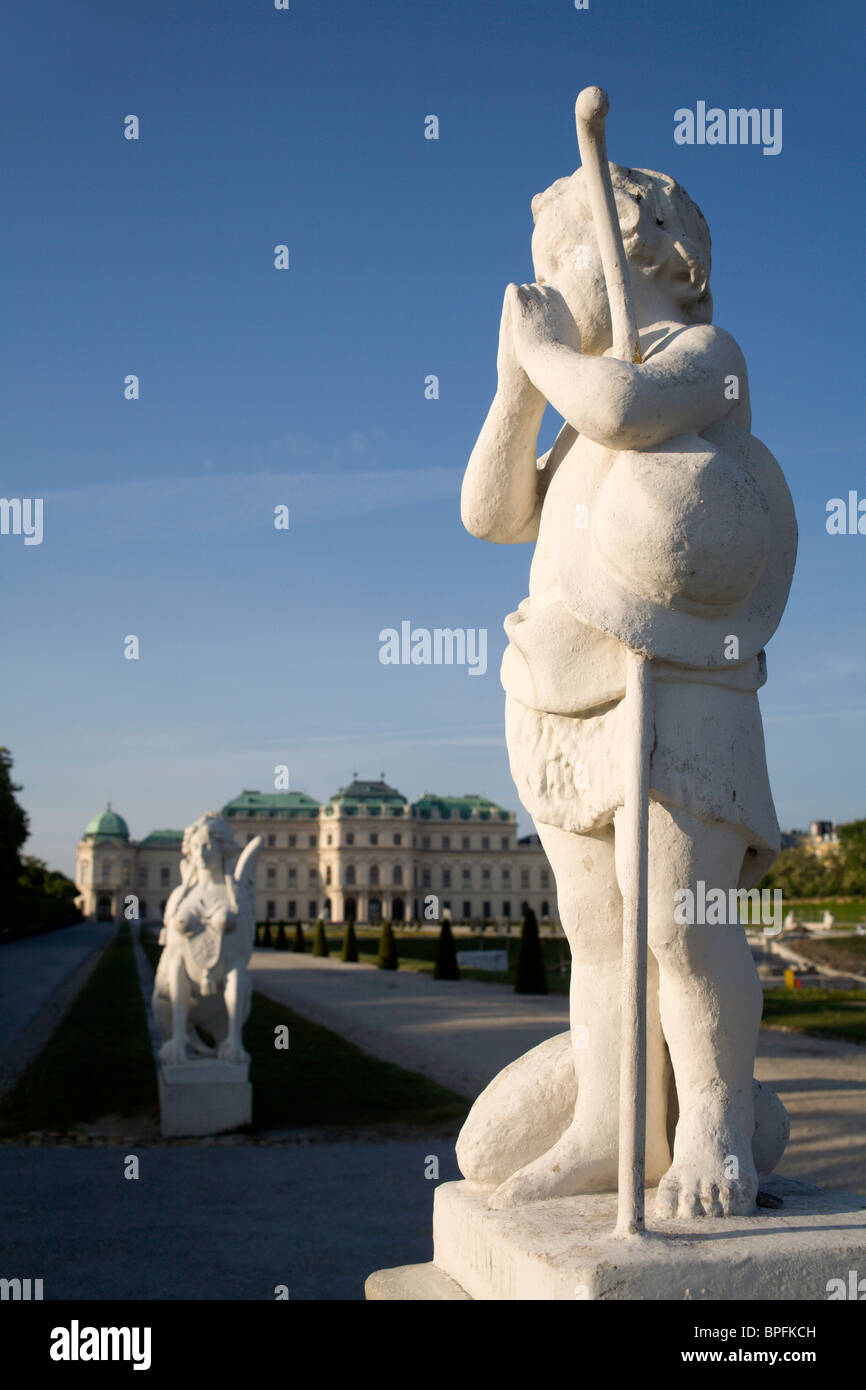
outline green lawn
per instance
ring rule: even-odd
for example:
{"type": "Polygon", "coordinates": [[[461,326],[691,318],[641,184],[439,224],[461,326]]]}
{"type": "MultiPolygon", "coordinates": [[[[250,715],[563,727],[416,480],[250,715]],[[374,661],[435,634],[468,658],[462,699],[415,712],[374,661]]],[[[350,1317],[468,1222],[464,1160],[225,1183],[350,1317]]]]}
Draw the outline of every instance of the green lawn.
{"type": "Polygon", "coordinates": [[[78,996],[44,1049],[0,1105],[0,1136],[37,1130],[61,1132],[108,1114],[139,1115],[144,1111],[154,1111],[157,1104],[157,1087],[148,1032],[128,926],[123,925],[106,950],[78,996]]]}
{"type": "Polygon", "coordinates": [[[833,899],[815,900],[784,898],[784,912],[792,911],[804,921],[820,921],[826,909],[831,912],[840,926],[850,925],[866,920],[866,898],[833,899]]]}
{"type": "Polygon", "coordinates": [[[806,988],[792,991],[780,989],[764,991],[763,1023],[768,1026],[782,1027],[831,1039],[838,1039],[861,1044],[866,1043],[866,990],[845,991],[806,988]]]}

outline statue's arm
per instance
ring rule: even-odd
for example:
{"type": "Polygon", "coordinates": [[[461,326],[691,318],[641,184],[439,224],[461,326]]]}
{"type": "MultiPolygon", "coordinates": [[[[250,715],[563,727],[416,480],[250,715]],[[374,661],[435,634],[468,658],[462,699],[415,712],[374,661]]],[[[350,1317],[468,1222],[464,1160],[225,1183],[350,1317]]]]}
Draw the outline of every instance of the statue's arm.
{"type": "Polygon", "coordinates": [[[538,530],[540,474],[536,457],[537,439],[546,402],[535,391],[531,400],[521,397],[504,398],[498,390],[467,465],[461,493],[461,518],[466,529],[479,538],[506,544],[534,541],[538,530]]]}
{"type": "Polygon", "coordinates": [[[468,463],[461,492],[461,514],[464,526],[475,536],[495,542],[510,544],[532,541],[537,537],[541,477],[536,460],[538,434],[547,401],[531,382],[516,358],[511,330],[511,296],[506,292],[501,321],[497,363],[498,379],[497,391],[468,463]]]}
{"type": "Polygon", "coordinates": [[[574,429],[611,450],[651,448],[684,433],[699,432],[739,408],[748,429],[748,387],[746,365],[741,351],[731,335],[711,325],[684,327],[639,365],[612,358],[585,355],[566,344],[529,334],[518,334],[518,355],[530,380],[574,429]]]}

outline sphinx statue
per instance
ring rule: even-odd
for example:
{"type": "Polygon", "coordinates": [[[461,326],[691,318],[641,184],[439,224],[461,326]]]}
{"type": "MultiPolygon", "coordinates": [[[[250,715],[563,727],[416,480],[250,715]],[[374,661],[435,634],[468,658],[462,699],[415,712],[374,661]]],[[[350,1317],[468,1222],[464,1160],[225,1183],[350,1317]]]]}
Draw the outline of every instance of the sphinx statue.
{"type": "MultiPolygon", "coordinates": [[[[509,641],[501,669],[510,770],[555,874],[560,918],[571,947],[570,1032],[543,1044],[499,1074],[476,1102],[457,1143],[458,1162],[469,1184],[487,1191],[492,1208],[617,1189],[625,859],[631,706],[626,697],[630,662],[638,660],[653,679],[646,734],[646,1096],[645,1169],[661,1217],[732,1216],[753,1212],[761,1176],[773,1169],[787,1141],[787,1117],[776,1095],[752,1078],[763,995],[741,921],[685,921],[676,906],[690,889],[748,890],[756,886],[779,852],[780,838],[767,773],[758,691],[767,678],[764,647],[779,623],[791,583],[798,540],[792,502],[779,464],[752,432],[748,372],[737,341],[712,321],[709,230],[699,209],[671,176],[609,163],[603,153],[613,226],[602,227],[587,162],[532,200],[534,283],[506,287],[499,333],[497,391],[465,472],[461,506],[465,527],[476,537],[500,544],[534,544],[528,595],[504,622],[509,641]],[[604,240],[621,248],[621,292],[632,308],[635,336],[624,343],[604,240]],[[538,459],[538,431],[548,402],[564,420],[553,447],[538,459]]],[[[602,111],[600,89],[587,89],[588,101],[586,125],[602,111]]]]}
{"type": "Polygon", "coordinates": [[[255,872],[262,837],[254,838],[240,851],[228,822],[218,812],[209,811],[185,830],[182,846],[181,883],[172,891],[166,906],[160,942],[164,947],[154,981],[153,1012],[163,1041],[159,1056],[164,1065],[177,1066],[199,1057],[215,1057],[230,1064],[250,1061],[242,1043],[242,1031],[250,1009],[251,989],[247,966],[255,942],[255,872]],[[213,1038],[213,1045],[205,1040],[200,1029],[213,1038]]]}

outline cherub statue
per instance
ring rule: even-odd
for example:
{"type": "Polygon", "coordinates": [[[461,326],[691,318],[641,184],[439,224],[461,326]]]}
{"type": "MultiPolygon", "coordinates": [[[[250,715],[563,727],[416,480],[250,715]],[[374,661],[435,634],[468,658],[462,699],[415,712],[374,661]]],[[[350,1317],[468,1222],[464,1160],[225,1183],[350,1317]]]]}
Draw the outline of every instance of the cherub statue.
{"type": "Polygon", "coordinates": [[[240,852],[228,823],[218,812],[209,811],[185,830],[182,847],[181,884],[169,895],[160,942],[164,947],[156,973],[153,997],[154,1015],[164,1041],[159,1055],[165,1064],[178,1064],[190,1059],[191,1054],[213,1055],[214,1051],[196,1030],[205,1029],[216,1041],[216,1057],[233,1063],[250,1060],[242,1045],[242,1029],[249,1012],[251,988],[246,967],[255,941],[255,872],[262,837],[253,838],[240,852]]]}
{"type": "Polygon", "coordinates": [[[474,536],[502,544],[535,543],[527,597],[504,622],[509,641],[500,672],[506,695],[506,736],[512,774],[555,873],[560,917],[572,949],[571,1033],[544,1044],[507,1068],[478,1099],[457,1144],[464,1177],[491,1190],[492,1207],[617,1188],[622,912],[621,821],[625,799],[626,677],[630,653],[651,663],[654,690],[648,780],[648,972],[646,1174],[662,1217],[725,1216],[753,1211],[761,1173],[775,1166],[788,1134],[779,1099],[752,1079],[763,994],[740,921],[683,923],[675,905],[697,885],[746,890],[756,885],[778,854],[780,839],[768,778],[757,691],[767,678],[763,647],[778,625],[791,582],[797,544],[793,505],[778,463],[752,433],[746,361],[734,338],[712,323],[709,232],[701,212],[672,177],[611,164],[613,232],[621,241],[637,331],[636,352],[614,355],[615,326],[585,166],[532,199],[534,283],[507,287],[500,325],[497,392],[467,467],[462,493],[463,523],[474,536]],[[565,420],[553,448],[536,461],[538,432],[548,402],[565,420]]]}

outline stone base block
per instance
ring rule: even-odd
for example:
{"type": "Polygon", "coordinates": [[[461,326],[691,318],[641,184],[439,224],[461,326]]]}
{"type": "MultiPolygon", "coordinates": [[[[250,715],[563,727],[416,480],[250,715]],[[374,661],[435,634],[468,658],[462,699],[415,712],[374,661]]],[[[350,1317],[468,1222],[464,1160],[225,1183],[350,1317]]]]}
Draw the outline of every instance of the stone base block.
{"type": "MultiPolygon", "coordinates": [[[[368,1280],[368,1299],[564,1300],[828,1300],[830,1280],[849,1282],[851,1270],[866,1278],[866,1197],[824,1190],[796,1180],[777,1177],[766,1181],[764,1189],[782,1200],[781,1208],[760,1208],[757,1215],[730,1219],[708,1218],[677,1222],[648,1219],[646,1237],[615,1238],[616,1196],[607,1194],[552,1200],[512,1210],[490,1211],[485,1193],[472,1190],[466,1182],[445,1184],[436,1191],[434,1209],[434,1263],[378,1272],[368,1280]]],[[[647,1210],[651,1215],[656,1192],[648,1191],[647,1210]]]]}
{"type": "Polygon", "coordinates": [[[252,1087],[248,1079],[249,1066],[248,1062],[232,1063],[206,1058],[171,1066],[159,1065],[158,1078],[162,1137],[186,1137],[210,1135],[231,1131],[252,1122],[252,1087]]]}

